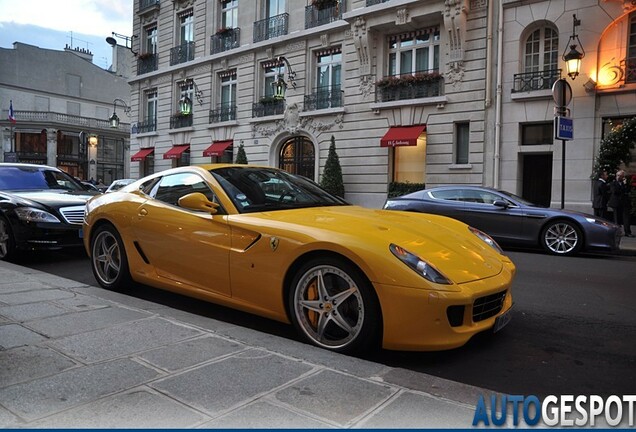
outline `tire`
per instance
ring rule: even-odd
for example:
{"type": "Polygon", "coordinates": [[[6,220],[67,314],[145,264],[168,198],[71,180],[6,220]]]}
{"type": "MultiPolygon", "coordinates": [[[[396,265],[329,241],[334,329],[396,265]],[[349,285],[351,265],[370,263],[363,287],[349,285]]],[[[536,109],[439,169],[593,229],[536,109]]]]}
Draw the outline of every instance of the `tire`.
{"type": "Polygon", "coordinates": [[[565,220],[559,220],[548,223],[541,232],[541,242],[544,249],[549,253],[555,255],[569,256],[577,254],[581,249],[583,245],[583,236],[579,227],[572,222],[565,220]]]}
{"type": "Polygon", "coordinates": [[[12,230],[7,219],[0,215],[0,260],[10,261],[16,257],[17,253],[16,249],[15,240],[13,236],[12,230]]]}
{"type": "Polygon", "coordinates": [[[129,270],[126,252],[120,236],[116,229],[111,225],[102,225],[95,232],[91,240],[91,265],[94,276],[101,287],[115,291],[124,291],[129,289],[133,283],[129,270]]]}
{"type": "Polygon", "coordinates": [[[288,298],[291,320],[298,332],[306,338],[310,343],[335,352],[350,353],[368,351],[378,348],[381,335],[382,322],[379,303],[371,285],[358,269],[343,260],[330,257],[313,259],[302,265],[293,278],[288,298]]]}

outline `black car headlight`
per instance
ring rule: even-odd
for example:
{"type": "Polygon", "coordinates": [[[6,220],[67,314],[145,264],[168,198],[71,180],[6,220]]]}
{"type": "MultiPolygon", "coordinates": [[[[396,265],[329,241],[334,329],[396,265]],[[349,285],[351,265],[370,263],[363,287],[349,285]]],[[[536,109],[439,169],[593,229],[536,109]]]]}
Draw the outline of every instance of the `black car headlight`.
{"type": "Polygon", "coordinates": [[[40,209],[29,207],[19,207],[14,210],[19,219],[26,222],[41,222],[56,223],[60,223],[60,221],[57,217],[50,213],[40,209]]]}
{"type": "Polygon", "coordinates": [[[494,249],[499,253],[503,255],[503,251],[496,241],[493,239],[487,234],[473,227],[469,226],[468,229],[475,235],[483,241],[494,249]]]}
{"type": "Polygon", "coordinates": [[[400,259],[405,264],[421,276],[430,281],[436,283],[448,285],[452,283],[429,263],[416,255],[394,244],[390,244],[389,248],[393,255],[400,259]]]}

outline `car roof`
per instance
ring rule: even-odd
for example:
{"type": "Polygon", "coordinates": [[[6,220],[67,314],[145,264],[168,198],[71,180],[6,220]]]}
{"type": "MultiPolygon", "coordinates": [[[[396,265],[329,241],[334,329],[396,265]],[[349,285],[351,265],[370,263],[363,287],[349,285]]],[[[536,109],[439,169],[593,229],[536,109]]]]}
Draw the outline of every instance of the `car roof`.
{"type": "Polygon", "coordinates": [[[23,163],[16,163],[0,162],[0,167],[14,167],[21,168],[19,167],[29,168],[44,169],[48,169],[58,171],[62,171],[56,167],[41,164],[23,163]]]}

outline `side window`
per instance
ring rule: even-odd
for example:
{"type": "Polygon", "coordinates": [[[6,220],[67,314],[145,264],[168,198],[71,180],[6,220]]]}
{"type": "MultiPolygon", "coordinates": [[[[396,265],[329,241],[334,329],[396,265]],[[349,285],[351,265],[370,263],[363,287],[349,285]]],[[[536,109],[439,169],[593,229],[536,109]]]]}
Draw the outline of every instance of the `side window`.
{"type": "Polygon", "coordinates": [[[441,200],[458,201],[462,201],[461,191],[452,189],[450,190],[442,190],[429,193],[433,198],[441,200]]]}
{"type": "Polygon", "coordinates": [[[154,193],[154,198],[171,205],[178,206],[178,200],[185,195],[195,192],[202,192],[211,202],[218,202],[215,195],[202,178],[195,174],[191,173],[181,173],[163,177],[157,187],[154,193]]]}

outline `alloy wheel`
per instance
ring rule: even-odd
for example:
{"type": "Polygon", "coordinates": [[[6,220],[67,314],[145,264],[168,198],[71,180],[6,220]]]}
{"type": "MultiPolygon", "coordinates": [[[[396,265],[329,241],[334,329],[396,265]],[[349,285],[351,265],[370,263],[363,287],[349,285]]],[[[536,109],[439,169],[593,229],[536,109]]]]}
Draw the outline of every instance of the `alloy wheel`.
{"type": "Polygon", "coordinates": [[[110,231],[101,231],[96,237],[93,243],[92,258],[95,274],[98,278],[100,282],[106,285],[111,285],[115,283],[120,273],[122,262],[122,256],[120,246],[116,237],[110,231]]]}
{"type": "Polygon", "coordinates": [[[552,253],[562,255],[571,254],[576,252],[580,245],[581,237],[579,231],[572,224],[565,222],[555,222],[546,229],[543,237],[546,248],[552,253]]]}

